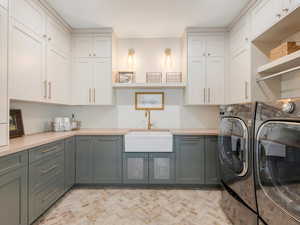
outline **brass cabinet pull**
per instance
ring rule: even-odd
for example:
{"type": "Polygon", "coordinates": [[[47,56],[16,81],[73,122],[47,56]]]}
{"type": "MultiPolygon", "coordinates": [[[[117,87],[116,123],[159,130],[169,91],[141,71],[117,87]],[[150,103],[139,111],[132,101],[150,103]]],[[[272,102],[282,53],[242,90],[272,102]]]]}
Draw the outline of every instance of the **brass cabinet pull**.
{"type": "Polygon", "coordinates": [[[46,170],[42,170],[42,172],[41,170],[42,174],[46,174],[52,171],[57,168],[57,165],[55,165],[50,168],[46,170]]]}
{"type": "Polygon", "coordinates": [[[245,99],[247,100],[249,96],[248,95],[248,83],[246,80],[245,85],[245,99]]]}
{"type": "Polygon", "coordinates": [[[52,83],[50,82],[48,82],[49,90],[49,94],[48,99],[52,99],[52,83]]]}
{"type": "Polygon", "coordinates": [[[94,99],[93,98],[95,104],[96,102],[96,89],[94,87],[93,91],[94,90],[93,97],[94,99]]]}
{"type": "Polygon", "coordinates": [[[91,88],[89,88],[89,103],[91,103],[91,88]]]}
{"type": "Polygon", "coordinates": [[[204,88],[204,104],[206,101],[206,88],[204,88]]]}
{"type": "Polygon", "coordinates": [[[47,99],[47,80],[45,80],[44,83],[44,98],[47,99]]]}
{"type": "Polygon", "coordinates": [[[56,147],[55,147],[42,151],[43,154],[46,153],[54,151],[58,148],[56,147]]]}
{"type": "Polygon", "coordinates": [[[211,103],[211,92],[210,94],[211,89],[209,87],[208,90],[208,103],[211,103]]]}

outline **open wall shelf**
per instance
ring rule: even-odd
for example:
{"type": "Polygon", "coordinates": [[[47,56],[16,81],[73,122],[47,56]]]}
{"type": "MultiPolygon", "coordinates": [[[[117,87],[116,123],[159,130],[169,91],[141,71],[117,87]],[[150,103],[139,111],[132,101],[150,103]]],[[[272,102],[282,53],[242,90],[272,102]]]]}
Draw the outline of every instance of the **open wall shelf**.
{"type": "Polygon", "coordinates": [[[256,80],[260,81],[273,78],[284,75],[297,70],[300,70],[300,50],[296,52],[278,59],[273,61],[258,68],[258,73],[263,77],[261,77],[256,80]]]}
{"type": "Polygon", "coordinates": [[[162,88],[162,89],[166,88],[173,89],[182,89],[186,87],[186,83],[164,83],[160,84],[142,83],[125,84],[121,83],[114,83],[113,86],[113,88],[123,88],[132,89],[137,88],[152,89],[156,89],[162,88]]]}

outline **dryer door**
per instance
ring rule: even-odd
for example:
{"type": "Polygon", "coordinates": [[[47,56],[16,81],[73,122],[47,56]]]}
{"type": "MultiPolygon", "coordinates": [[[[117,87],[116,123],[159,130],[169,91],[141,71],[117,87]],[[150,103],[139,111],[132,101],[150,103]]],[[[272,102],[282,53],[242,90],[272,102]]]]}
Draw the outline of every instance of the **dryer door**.
{"type": "Polygon", "coordinates": [[[292,122],[284,122],[273,121],[262,124],[257,133],[255,146],[256,170],[258,181],[258,185],[257,196],[259,212],[268,224],[274,225],[291,224],[299,224],[300,218],[300,123],[292,122]]]}
{"type": "Polygon", "coordinates": [[[219,157],[221,165],[221,179],[227,184],[234,181],[237,178],[242,177],[247,174],[248,168],[248,130],[245,123],[240,119],[227,117],[229,118],[222,118],[220,124],[219,147],[218,146],[219,152],[219,157]]]}

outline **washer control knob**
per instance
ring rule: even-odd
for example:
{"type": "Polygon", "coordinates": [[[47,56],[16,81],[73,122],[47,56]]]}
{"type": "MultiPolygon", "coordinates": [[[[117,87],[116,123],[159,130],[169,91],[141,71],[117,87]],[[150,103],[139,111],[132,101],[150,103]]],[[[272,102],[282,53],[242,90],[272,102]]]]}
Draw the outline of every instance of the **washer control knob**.
{"type": "Polygon", "coordinates": [[[295,109],[295,104],[292,102],[286,102],[288,103],[284,103],[282,106],[282,111],[286,113],[293,113],[295,109]]]}

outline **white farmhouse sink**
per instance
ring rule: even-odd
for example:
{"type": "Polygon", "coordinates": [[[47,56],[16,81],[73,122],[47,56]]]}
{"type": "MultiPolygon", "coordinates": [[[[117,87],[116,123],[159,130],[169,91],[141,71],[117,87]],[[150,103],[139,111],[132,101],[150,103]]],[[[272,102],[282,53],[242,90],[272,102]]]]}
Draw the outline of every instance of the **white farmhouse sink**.
{"type": "Polygon", "coordinates": [[[173,150],[173,136],[170,132],[166,131],[132,131],[125,135],[125,152],[172,152],[173,150]]]}

